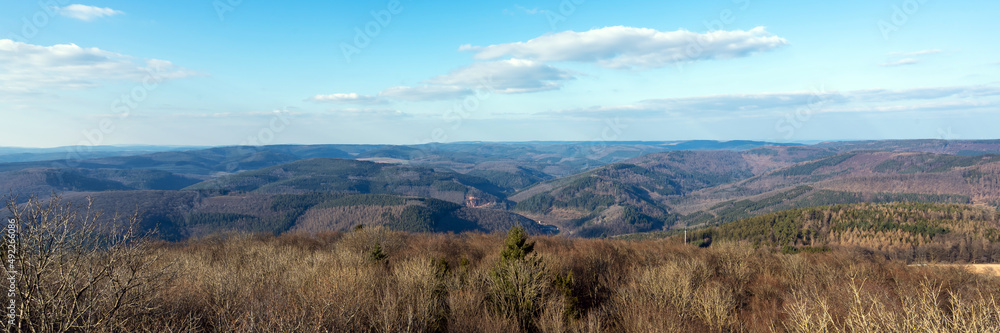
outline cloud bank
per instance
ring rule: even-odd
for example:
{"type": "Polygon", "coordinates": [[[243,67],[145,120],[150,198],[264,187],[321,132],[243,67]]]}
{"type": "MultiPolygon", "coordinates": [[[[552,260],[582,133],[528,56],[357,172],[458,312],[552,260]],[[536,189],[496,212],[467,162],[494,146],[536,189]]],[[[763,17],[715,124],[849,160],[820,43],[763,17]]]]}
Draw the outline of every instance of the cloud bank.
{"type": "Polygon", "coordinates": [[[156,59],[139,60],[132,57],[96,48],[85,48],[72,44],[59,44],[51,46],[42,46],[18,42],[8,39],[0,39],[0,85],[10,90],[28,91],[37,89],[56,90],[78,89],[95,87],[106,81],[128,81],[141,82],[149,77],[157,81],[203,75],[194,71],[179,67],[169,61],[156,59]]]}
{"type": "Polygon", "coordinates": [[[84,21],[91,21],[100,18],[124,14],[124,12],[108,8],[104,8],[79,4],[73,4],[59,8],[59,15],[84,21]]]}
{"type": "Polygon", "coordinates": [[[654,29],[619,26],[613,26],[581,32],[568,31],[544,35],[527,41],[483,46],[462,45],[459,50],[475,52],[474,58],[483,60],[509,57],[539,61],[567,61],[591,63],[610,68],[657,68],[680,62],[714,59],[724,59],[744,57],[754,53],[769,51],[788,44],[787,40],[767,32],[763,26],[747,30],[723,30],[699,33],[681,29],[674,31],[659,31],[654,29]]]}

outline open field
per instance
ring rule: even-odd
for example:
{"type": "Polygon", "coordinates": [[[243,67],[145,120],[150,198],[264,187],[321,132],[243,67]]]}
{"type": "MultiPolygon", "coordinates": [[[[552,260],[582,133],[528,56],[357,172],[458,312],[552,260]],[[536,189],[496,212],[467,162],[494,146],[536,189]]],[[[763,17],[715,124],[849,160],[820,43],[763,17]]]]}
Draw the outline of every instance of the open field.
{"type": "Polygon", "coordinates": [[[967,266],[970,270],[974,272],[986,274],[991,274],[1000,277],[1000,264],[972,264],[967,266]]]}
{"type": "Polygon", "coordinates": [[[965,269],[973,273],[989,275],[1000,277],[1000,264],[934,264],[926,266],[942,267],[951,268],[953,267],[956,268],[965,269]]]}

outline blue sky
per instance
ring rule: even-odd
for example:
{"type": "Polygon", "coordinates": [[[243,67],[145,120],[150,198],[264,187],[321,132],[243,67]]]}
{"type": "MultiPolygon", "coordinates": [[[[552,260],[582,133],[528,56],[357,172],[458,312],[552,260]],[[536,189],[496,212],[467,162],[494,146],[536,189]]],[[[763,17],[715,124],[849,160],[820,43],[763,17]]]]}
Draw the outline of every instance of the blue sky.
{"type": "Polygon", "coordinates": [[[68,0],[6,1],[0,3],[0,112],[4,126],[0,146],[120,145],[124,144],[213,145],[301,143],[383,143],[406,144],[453,141],[754,139],[777,141],[934,138],[957,139],[997,138],[1000,104],[1000,3],[993,1],[945,1],[925,0],[808,2],[747,0],[606,2],[593,0],[448,2],[415,0],[266,2],[257,0],[91,1],[68,0]]]}

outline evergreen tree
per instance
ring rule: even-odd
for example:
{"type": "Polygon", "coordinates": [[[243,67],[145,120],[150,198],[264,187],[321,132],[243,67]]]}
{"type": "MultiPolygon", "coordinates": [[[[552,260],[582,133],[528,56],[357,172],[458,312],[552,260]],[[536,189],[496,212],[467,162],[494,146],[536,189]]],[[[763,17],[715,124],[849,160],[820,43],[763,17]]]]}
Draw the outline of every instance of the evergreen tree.
{"type": "Polygon", "coordinates": [[[509,231],[504,243],[505,247],[501,254],[501,257],[504,262],[519,261],[524,261],[531,252],[533,251],[535,243],[533,242],[528,242],[526,232],[522,226],[515,226],[509,231]]]}

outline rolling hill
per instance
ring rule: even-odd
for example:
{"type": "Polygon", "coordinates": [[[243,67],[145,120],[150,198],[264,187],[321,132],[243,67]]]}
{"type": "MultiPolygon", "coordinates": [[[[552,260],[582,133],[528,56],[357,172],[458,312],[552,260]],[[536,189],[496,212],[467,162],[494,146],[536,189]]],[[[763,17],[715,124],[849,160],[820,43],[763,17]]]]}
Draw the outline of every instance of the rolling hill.
{"type": "MultiPolygon", "coordinates": [[[[750,242],[756,246],[779,248],[786,252],[809,251],[821,251],[832,246],[857,246],[886,255],[911,261],[924,262],[948,261],[953,262],[995,262],[1000,260],[1000,212],[994,209],[968,205],[913,203],[887,203],[879,204],[863,203],[859,204],[828,206],[787,210],[745,219],[719,226],[692,230],[687,237],[693,242],[701,246],[710,246],[713,242],[721,240],[750,242]]],[[[685,237],[675,233],[674,238],[685,237]]]]}
{"type": "Polygon", "coordinates": [[[608,165],[577,175],[544,183],[510,197],[518,203],[514,210],[548,224],[558,225],[562,230],[581,236],[609,235],[658,229],[672,225],[680,218],[667,203],[670,199],[681,197],[698,190],[727,184],[752,177],[756,174],[819,156],[827,156],[828,152],[816,148],[788,146],[776,146],[745,151],[680,151],[651,154],[624,162],[608,165]]]}
{"type": "Polygon", "coordinates": [[[1000,140],[952,140],[929,139],[925,140],[881,140],[859,141],[825,142],[814,145],[814,147],[828,149],[837,153],[864,150],[869,150],[904,152],[920,152],[966,156],[975,156],[989,154],[1000,154],[1000,140]]]}
{"type": "Polygon", "coordinates": [[[581,236],[596,236],[725,223],[782,210],[834,204],[904,202],[977,204],[997,206],[1000,200],[1000,156],[990,154],[969,156],[915,152],[855,151],[833,155],[828,150],[812,147],[781,146],[756,148],[744,151],[683,151],[651,154],[638,158],[605,166],[574,176],[546,182],[510,196],[516,202],[515,211],[548,224],[558,225],[565,232],[581,236]]]}
{"type": "Polygon", "coordinates": [[[745,217],[783,209],[832,204],[899,201],[965,203],[998,206],[1000,199],[1000,155],[963,156],[913,152],[896,152],[870,151],[844,153],[794,165],[728,184],[696,191],[685,197],[672,200],[669,204],[681,213],[689,216],[685,224],[718,223],[731,221],[736,217],[745,217]],[[699,218],[690,218],[696,214],[700,214],[699,218]]]}
{"type": "Polygon", "coordinates": [[[504,210],[466,207],[439,199],[385,194],[345,194],[323,193],[286,194],[250,193],[219,195],[210,195],[196,191],[104,191],[100,192],[75,192],[63,196],[63,200],[83,210],[87,207],[88,198],[93,199],[92,210],[105,212],[107,221],[115,214],[126,216],[139,211],[142,228],[149,230],[156,229],[158,237],[169,240],[178,240],[232,231],[269,233],[278,234],[285,232],[307,232],[311,233],[350,230],[359,225],[384,226],[397,230],[420,232],[454,232],[479,231],[484,232],[505,231],[518,224],[533,234],[555,233],[556,229],[504,210]]]}
{"type": "Polygon", "coordinates": [[[97,169],[57,168],[34,168],[23,170],[0,172],[0,187],[18,195],[22,201],[31,195],[45,197],[53,193],[68,192],[92,192],[118,190],[178,190],[202,181],[202,179],[183,176],[161,170],[97,169]]]}
{"type": "Polygon", "coordinates": [[[349,153],[328,145],[319,146],[297,145],[275,145],[277,146],[253,147],[244,146],[222,147],[181,151],[170,151],[130,156],[120,156],[85,159],[66,159],[0,164],[0,171],[9,171],[45,167],[51,168],[114,169],[143,169],[167,171],[180,174],[201,175],[211,175],[257,169],[307,158],[327,157],[332,158],[345,158],[350,157],[349,153]]]}
{"type": "Polygon", "coordinates": [[[287,145],[162,151],[148,154],[73,160],[0,163],[0,186],[24,200],[27,196],[60,193],[77,201],[87,195],[110,202],[107,207],[121,212],[141,207],[148,223],[177,238],[228,229],[276,232],[338,230],[356,224],[380,224],[403,230],[443,231],[498,230],[497,226],[540,222],[557,227],[565,235],[593,237],[723,224],[786,210],[840,204],[909,202],[1000,206],[1000,154],[1000,141],[889,140],[885,141],[831,142],[814,145],[774,145],[753,141],[702,141],[590,143],[570,142],[458,143],[403,146],[379,145],[287,145]],[[385,199],[397,203],[322,206],[288,210],[270,209],[271,201],[284,195],[404,197],[409,199],[385,199]],[[459,206],[444,213],[427,213],[439,207],[433,199],[459,206]],[[395,220],[411,220],[416,217],[429,217],[417,223],[398,224],[395,220]],[[73,161],[75,168],[59,164],[73,161]]]}
{"type": "Polygon", "coordinates": [[[338,158],[420,165],[438,169],[447,169],[466,174],[470,173],[493,181],[507,193],[512,193],[543,181],[568,176],[603,165],[657,152],[695,148],[709,150],[737,150],[764,146],[770,143],[751,141],[675,141],[671,142],[549,142],[495,143],[475,142],[400,146],[396,145],[292,145],[240,146],[205,148],[191,147],[88,147],[80,153],[69,154],[63,149],[0,148],[0,163],[0,172],[40,168],[114,169],[141,169],[166,171],[193,178],[215,177],[313,158],[338,158]]]}
{"type": "Polygon", "coordinates": [[[428,168],[342,159],[317,158],[296,161],[291,163],[225,176],[188,187],[189,190],[207,190],[225,192],[284,193],[355,193],[398,194],[436,198],[472,207],[506,206],[502,190],[485,179],[461,174],[449,171],[438,171],[428,168]]]}

